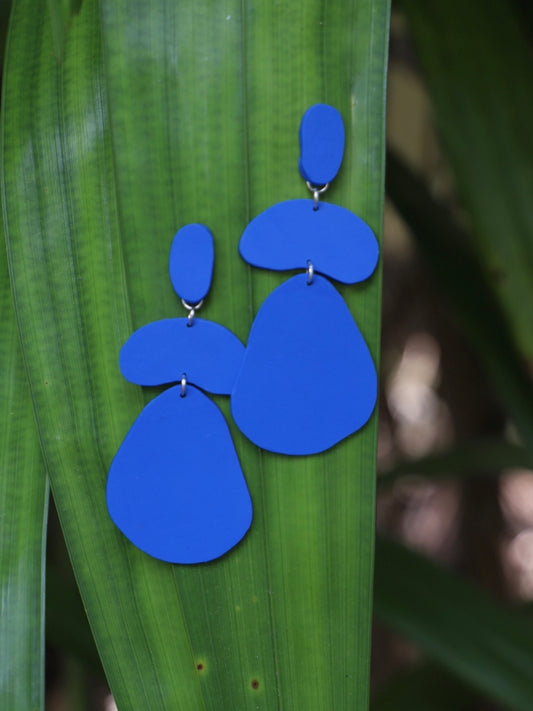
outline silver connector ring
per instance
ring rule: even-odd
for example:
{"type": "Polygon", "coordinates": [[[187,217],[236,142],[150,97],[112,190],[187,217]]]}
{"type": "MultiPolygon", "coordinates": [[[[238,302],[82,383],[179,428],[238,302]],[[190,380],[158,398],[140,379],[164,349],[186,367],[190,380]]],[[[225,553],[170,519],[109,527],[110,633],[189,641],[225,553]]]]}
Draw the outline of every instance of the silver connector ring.
{"type": "Polygon", "coordinates": [[[183,373],[181,379],[181,397],[185,397],[186,396],[186,392],[187,380],[186,373],[183,373]]]}
{"type": "Polygon", "coordinates": [[[194,318],[196,314],[196,311],[200,309],[204,302],[203,300],[193,305],[188,303],[183,299],[181,299],[182,305],[187,309],[189,309],[188,320],[188,327],[193,325],[194,318]]]}
{"type": "Polygon", "coordinates": [[[307,285],[311,285],[313,284],[314,276],[314,266],[311,260],[307,260],[307,285]]]}
{"type": "Polygon", "coordinates": [[[313,198],[314,204],[313,208],[315,211],[319,209],[319,196],[325,192],[329,188],[329,183],[327,183],[322,186],[318,186],[312,185],[309,181],[305,181],[308,188],[313,194],[313,198]]]}

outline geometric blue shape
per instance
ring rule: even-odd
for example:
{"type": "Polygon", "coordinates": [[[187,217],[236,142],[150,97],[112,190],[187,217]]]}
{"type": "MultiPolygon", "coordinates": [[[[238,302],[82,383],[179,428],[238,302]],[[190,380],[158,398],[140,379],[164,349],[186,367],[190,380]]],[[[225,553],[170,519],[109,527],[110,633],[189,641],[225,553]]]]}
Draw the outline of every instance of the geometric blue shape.
{"type": "Polygon", "coordinates": [[[226,421],[216,404],[194,387],[187,385],[185,397],[181,397],[181,386],[174,387],[164,392],[147,405],[134,424],[116,455],[110,470],[107,488],[107,499],[110,515],[117,526],[137,547],[153,557],[172,563],[190,564],[207,562],[223,555],[241,540],[251,525],[253,512],[251,499],[226,421]]]}
{"type": "Polygon", "coordinates": [[[209,291],[212,279],[214,263],[214,246],[213,237],[210,231],[204,224],[189,224],[180,229],[173,240],[170,256],[170,274],[172,283],[177,294],[186,302],[192,306],[203,300],[209,291]]]}
{"type": "Polygon", "coordinates": [[[325,278],[315,275],[312,284],[308,285],[306,273],[294,277],[280,286],[265,300],[252,326],[244,359],[232,395],[231,404],[233,417],[238,427],[250,440],[263,449],[289,455],[303,455],[314,454],[328,449],[363,426],[371,416],[377,400],[377,372],[367,345],[342,296],[325,278]]]}
{"type": "Polygon", "coordinates": [[[245,229],[240,242],[240,252],[245,261],[257,267],[279,270],[306,269],[308,260],[312,262],[315,272],[329,276],[343,283],[351,284],[365,280],[374,272],[379,259],[379,244],[370,227],[359,217],[344,207],[321,201],[318,210],[313,210],[314,204],[313,199],[300,199],[275,204],[253,219],[245,229]]]}
{"type": "Polygon", "coordinates": [[[127,380],[137,384],[151,386],[179,382],[185,372],[187,381],[212,393],[221,394],[230,394],[244,355],[244,347],[241,341],[230,331],[218,323],[198,318],[194,319],[190,326],[187,318],[176,318],[157,321],[146,325],[138,330],[130,337],[121,350],[120,359],[121,372],[127,380]]]}
{"type": "Polygon", "coordinates": [[[304,179],[314,186],[321,186],[331,182],[336,176],[342,164],[345,142],[345,133],[343,120],[339,110],[327,104],[316,104],[308,109],[303,117],[300,128],[300,137],[301,155],[299,164],[301,173],[304,179]]]}

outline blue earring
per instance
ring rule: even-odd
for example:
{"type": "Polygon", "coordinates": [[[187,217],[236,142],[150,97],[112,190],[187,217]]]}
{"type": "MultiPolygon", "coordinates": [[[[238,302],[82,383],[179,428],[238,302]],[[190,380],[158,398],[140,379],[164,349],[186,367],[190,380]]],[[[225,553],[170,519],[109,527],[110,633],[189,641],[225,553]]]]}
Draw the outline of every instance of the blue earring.
{"type": "Polygon", "coordinates": [[[219,324],[195,317],[210,288],[214,261],[214,244],[210,231],[204,225],[192,224],[184,227],[177,234],[172,245],[170,260],[170,275],[174,288],[189,312],[188,317],[161,320],[144,326],[131,336],[121,351],[120,366],[125,379],[140,385],[174,384],[147,405],[131,429],[117,453],[110,469],[107,488],[108,509],[115,524],[136,546],[153,557],[172,563],[203,563],[222,556],[244,537],[252,522],[252,502],[227,423],[219,408],[199,388],[218,394],[230,394],[243,357],[244,346],[234,334],[219,324]]]}
{"type": "Polygon", "coordinates": [[[240,255],[253,266],[276,270],[303,270],[274,291],[263,304],[252,326],[244,359],[232,393],[232,414],[239,428],[254,443],[267,450],[289,455],[308,455],[327,450],[362,427],[373,413],[377,396],[377,374],[369,349],[343,298],[326,277],[332,277],[347,285],[368,279],[375,270],[379,257],[379,245],[370,227],[356,215],[341,206],[320,202],[320,196],[336,176],[342,163],[345,138],[342,117],[336,109],[323,103],[310,107],[303,118],[300,131],[301,152],[300,171],[313,195],[313,199],[292,200],[274,205],[254,219],[247,227],[240,241],[240,255]]]}

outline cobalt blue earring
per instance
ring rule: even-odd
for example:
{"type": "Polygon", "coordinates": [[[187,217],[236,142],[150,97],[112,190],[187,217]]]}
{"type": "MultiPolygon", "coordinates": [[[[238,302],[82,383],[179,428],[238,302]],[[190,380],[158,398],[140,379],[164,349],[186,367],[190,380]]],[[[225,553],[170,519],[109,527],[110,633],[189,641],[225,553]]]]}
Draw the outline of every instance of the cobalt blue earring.
{"type": "Polygon", "coordinates": [[[349,285],[369,279],[379,260],[379,245],[369,226],[349,210],[333,204],[320,202],[320,196],[339,172],[344,152],[344,127],[341,115],[334,107],[317,103],[303,117],[300,132],[301,152],[300,171],[313,195],[313,199],[292,200],[274,205],[254,219],[247,227],[240,241],[240,252],[245,261],[257,267],[279,270],[302,269],[301,273],[280,286],[264,302],[252,326],[243,362],[232,393],[232,413],[239,428],[253,442],[264,449],[288,455],[308,455],[326,450],[362,427],[373,413],[377,396],[377,374],[370,352],[357,325],[341,295],[325,277],[331,277],[349,285]]]}
{"type": "Polygon", "coordinates": [[[219,324],[197,318],[196,314],[210,288],[214,261],[213,237],[207,227],[197,224],[184,226],[177,234],[172,245],[170,260],[170,274],[173,285],[189,313],[188,317],[162,320],[144,326],[131,336],[121,351],[120,366],[125,378],[140,385],[174,384],[147,405],[129,432],[117,453],[110,469],[107,488],[108,509],[115,524],[137,547],[154,557],[172,563],[198,563],[210,561],[224,554],[241,540],[252,523],[252,502],[225,418],[217,406],[199,388],[218,395],[230,393],[244,353],[244,346],[234,334],[219,324]]]}

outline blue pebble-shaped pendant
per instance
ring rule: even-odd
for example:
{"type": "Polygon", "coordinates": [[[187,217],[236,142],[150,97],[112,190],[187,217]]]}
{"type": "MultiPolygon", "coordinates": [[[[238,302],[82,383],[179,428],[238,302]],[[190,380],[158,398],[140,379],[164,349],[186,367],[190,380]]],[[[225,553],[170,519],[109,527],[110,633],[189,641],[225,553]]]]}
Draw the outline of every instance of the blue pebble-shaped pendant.
{"type": "Polygon", "coordinates": [[[232,395],[232,414],[241,431],[257,445],[267,450],[289,455],[314,454],[328,449],[363,426],[374,410],[377,393],[377,375],[370,352],[343,298],[327,279],[315,275],[312,285],[308,284],[306,274],[294,277],[274,291],[265,301],[253,324],[244,361],[232,395]]]}
{"type": "Polygon", "coordinates": [[[154,557],[168,562],[186,564],[207,562],[221,556],[238,543],[249,529],[252,521],[252,503],[226,421],[216,404],[193,386],[187,385],[185,396],[181,397],[181,386],[172,387],[152,401],[143,411],[131,429],[113,461],[108,480],[107,497],[109,512],[116,525],[137,547],[154,557]]]}

